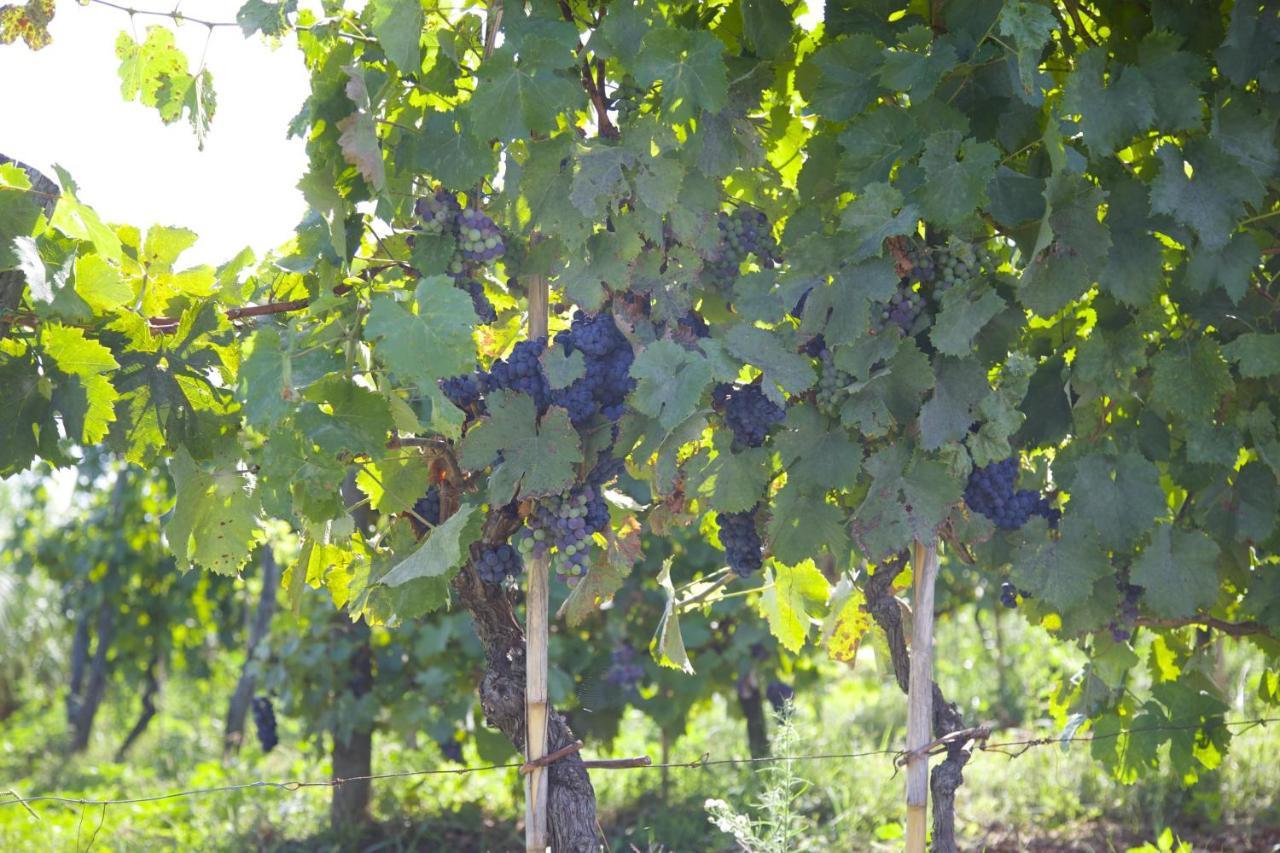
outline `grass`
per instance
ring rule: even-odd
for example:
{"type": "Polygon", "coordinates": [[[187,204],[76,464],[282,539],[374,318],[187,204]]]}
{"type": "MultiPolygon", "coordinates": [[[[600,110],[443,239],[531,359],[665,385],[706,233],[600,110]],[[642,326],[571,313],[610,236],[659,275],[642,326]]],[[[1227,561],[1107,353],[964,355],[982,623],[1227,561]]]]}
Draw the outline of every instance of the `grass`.
{"type": "MultiPolygon", "coordinates": [[[[1188,788],[1164,764],[1131,787],[1116,783],[1083,745],[1036,747],[1015,758],[987,751],[973,756],[957,801],[962,846],[969,850],[1122,850],[1149,842],[1156,851],[1165,828],[1197,849],[1265,849],[1280,840],[1280,725],[1237,733],[1223,765],[1188,788]]],[[[373,810],[379,823],[357,839],[328,834],[328,788],[261,789],[101,808],[46,803],[33,805],[37,819],[17,806],[0,807],[0,849],[9,850],[505,850],[520,846],[521,787],[515,770],[460,775],[422,776],[376,782],[373,810]]],[[[789,824],[787,850],[899,850],[904,782],[888,755],[856,759],[790,762],[786,798],[758,764],[594,773],[601,823],[612,850],[734,850],[735,842],[708,819],[706,800],[715,798],[748,820],[766,820],[785,803],[789,824]]],[[[220,764],[220,722],[236,662],[227,660],[227,670],[208,683],[171,682],[164,695],[162,711],[124,765],[109,760],[136,709],[116,698],[104,705],[89,752],[68,759],[58,748],[65,732],[59,696],[23,709],[0,730],[0,791],[12,787],[27,797],[46,792],[86,798],[117,798],[270,779],[325,779],[328,757],[298,744],[298,722],[281,718],[281,747],[265,757],[251,744],[230,767],[220,764]]],[[[1059,676],[1073,672],[1082,661],[1074,652],[1014,618],[1005,618],[998,650],[991,631],[978,631],[971,612],[940,622],[938,674],[944,689],[974,721],[1030,718],[1019,727],[998,732],[1000,740],[1057,733],[1039,718],[1059,676]],[[1003,648],[1005,700],[993,686],[1003,648]]],[[[822,694],[799,695],[794,720],[796,753],[842,753],[898,748],[906,703],[867,645],[854,670],[831,665],[822,694]]],[[[744,726],[730,697],[715,697],[697,708],[685,735],[671,746],[672,761],[746,756],[744,726]]],[[[1232,717],[1276,716],[1252,699],[1258,659],[1235,648],[1224,664],[1232,717]]],[[[441,766],[441,758],[428,738],[420,747],[376,740],[375,773],[441,766]]],[[[646,717],[634,711],[610,751],[589,744],[592,755],[658,755],[659,734],[646,717]]],[[[467,763],[483,763],[468,745],[467,763]]]]}

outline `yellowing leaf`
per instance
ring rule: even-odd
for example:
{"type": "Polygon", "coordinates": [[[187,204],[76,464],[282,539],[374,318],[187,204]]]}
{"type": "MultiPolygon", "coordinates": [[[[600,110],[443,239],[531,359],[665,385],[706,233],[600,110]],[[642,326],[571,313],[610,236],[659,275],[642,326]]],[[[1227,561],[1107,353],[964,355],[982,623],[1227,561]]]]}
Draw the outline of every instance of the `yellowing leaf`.
{"type": "Polygon", "coordinates": [[[828,654],[832,660],[848,663],[852,663],[856,657],[862,639],[872,625],[872,616],[863,609],[865,598],[863,591],[854,585],[847,577],[840,581],[833,593],[828,614],[822,628],[822,642],[827,648],[828,654]]]}
{"type": "Polygon", "coordinates": [[[772,632],[789,651],[798,652],[803,646],[814,618],[810,613],[810,606],[826,603],[829,592],[828,582],[810,559],[791,567],[776,564],[765,572],[766,583],[773,581],[762,594],[759,606],[762,615],[767,618],[772,632]]]}

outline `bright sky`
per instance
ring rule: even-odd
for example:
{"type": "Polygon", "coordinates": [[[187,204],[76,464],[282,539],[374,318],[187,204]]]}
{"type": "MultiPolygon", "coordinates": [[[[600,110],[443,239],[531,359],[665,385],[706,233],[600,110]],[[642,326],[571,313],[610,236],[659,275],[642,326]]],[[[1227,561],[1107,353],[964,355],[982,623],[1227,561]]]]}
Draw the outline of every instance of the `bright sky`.
{"type": "MultiPolygon", "coordinates": [[[[79,185],[81,198],[108,220],[145,227],[153,223],[188,227],[198,234],[201,240],[182,257],[185,264],[222,262],[247,245],[259,254],[289,239],[306,206],[295,186],[306,168],[303,141],[286,139],[286,126],[308,95],[307,73],[292,37],[274,49],[258,36],[247,40],[238,28],[216,28],[209,39],[205,62],[212,75],[218,104],[203,152],[198,150],[191,126],[185,119],[165,127],[155,109],[122,101],[114,46],[118,34],[135,26],[139,41],[150,24],[176,29],[178,45],[187,55],[194,72],[204,50],[209,29],[189,22],[176,28],[170,19],[140,15],[132,24],[127,13],[95,4],[86,7],[60,2],[51,29],[53,44],[35,53],[20,42],[0,47],[0,81],[4,119],[0,123],[0,153],[28,163],[54,178],[53,162],[66,168],[79,185]]],[[[241,3],[226,0],[184,0],[180,7],[189,16],[229,22],[241,3]]],[[[138,0],[140,8],[173,9],[172,0],[138,0]]]]}

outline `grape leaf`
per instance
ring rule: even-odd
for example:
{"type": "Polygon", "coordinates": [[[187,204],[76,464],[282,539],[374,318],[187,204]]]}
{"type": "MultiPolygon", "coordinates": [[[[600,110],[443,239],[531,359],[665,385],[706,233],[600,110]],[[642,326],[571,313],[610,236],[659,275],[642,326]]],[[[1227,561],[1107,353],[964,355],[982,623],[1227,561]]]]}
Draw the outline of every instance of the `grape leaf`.
{"type": "Polygon", "coordinates": [[[723,60],[724,44],[713,34],[704,30],[694,31],[679,29],[654,28],[645,37],[635,67],[635,73],[640,86],[648,87],[661,81],[663,108],[670,122],[684,122],[701,111],[717,113],[726,105],[728,97],[727,69],[723,60]]]}
{"type": "Polygon", "coordinates": [[[429,173],[449,189],[461,189],[474,186],[494,170],[497,162],[493,150],[472,132],[472,123],[466,111],[455,110],[446,112],[434,111],[427,114],[421,132],[412,135],[404,144],[411,149],[411,161],[416,168],[429,173]]]}
{"type": "Polygon", "coordinates": [[[1035,519],[1023,528],[1023,537],[1014,555],[1012,577],[1017,586],[1028,591],[1055,609],[1066,610],[1082,603],[1089,595],[1095,581],[1111,572],[1105,550],[1069,516],[1060,522],[1060,539],[1049,539],[1043,520],[1035,519]]]}
{"type": "Polygon", "coordinates": [[[734,453],[731,448],[732,438],[721,429],[713,438],[714,456],[702,455],[703,465],[701,470],[690,467],[690,484],[697,494],[708,497],[712,508],[722,512],[741,512],[749,510],[758,502],[763,494],[770,476],[769,453],[765,448],[750,448],[734,453]]]}
{"type": "Polygon", "coordinates": [[[803,646],[815,617],[810,612],[814,607],[825,604],[829,594],[829,586],[825,578],[810,559],[792,566],[786,566],[775,562],[765,570],[765,588],[759,600],[760,613],[768,620],[771,631],[783,646],[793,653],[798,653],[803,646]]]}
{"type": "Polygon", "coordinates": [[[1159,615],[1168,618],[1192,617],[1198,609],[1211,607],[1217,600],[1219,587],[1216,564],[1220,549],[1204,532],[1178,529],[1162,523],[1153,533],[1151,541],[1134,562],[1130,571],[1130,579],[1133,584],[1143,587],[1143,602],[1159,615]]]}
{"type": "Polygon", "coordinates": [[[210,469],[197,465],[186,448],[179,446],[170,460],[169,468],[175,484],[176,498],[172,513],[163,530],[179,569],[186,570],[193,565],[224,575],[236,575],[249,559],[258,537],[259,501],[247,478],[236,470],[236,459],[222,459],[210,469]]]}
{"type": "Polygon", "coordinates": [[[578,350],[567,353],[560,347],[551,347],[544,351],[540,361],[550,387],[554,390],[564,389],[585,375],[585,356],[578,350]]]}
{"type": "Polygon", "coordinates": [[[489,477],[489,498],[492,505],[506,505],[518,495],[530,497],[560,493],[574,481],[577,467],[583,460],[582,449],[566,412],[558,407],[552,407],[538,423],[533,399],[524,394],[495,391],[487,397],[489,414],[467,433],[460,446],[459,461],[469,470],[478,470],[494,463],[501,453],[502,458],[489,477]]]}
{"type": "Polygon", "coordinates": [[[1099,454],[1090,454],[1077,462],[1074,474],[1068,485],[1072,497],[1068,511],[1094,532],[1101,544],[1113,549],[1120,549],[1130,544],[1149,530],[1156,520],[1169,511],[1156,466],[1135,452],[1128,452],[1115,459],[1099,454]]]}
{"type": "Polygon", "coordinates": [[[862,451],[860,446],[852,441],[844,430],[830,429],[827,420],[810,404],[789,406],[783,431],[774,437],[773,443],[786,469],[789,483],[794,482],[811,492],[851,488],[861,467],[862,451]]]}
{"type": "Polygon", "coordinates": [[[1081,115],[1080,124],[1084,142],[1099,154],[1108,154],[1125,145],[1131,139],[1152,125],[1156,116],[1155,96],[1152,84],[1137,67],[1120,65],[1111,69],[1109,79],[1104,83],[1107,61],[1107,50],[1097,46],[1086,51],[1077,58],[1076,71],[1069,76],[1063,92],[1063,108],[1067,113],[1081,115]]]}
{"type": "Polygon", "coordinates": [[[12,246],[13,238],[32,235],[42,211],[41,197],[31,192],[31,181],[23,169],[12,163],[0,163],[0,270],[14,268],[18,260],[12,246]]]}
{"type": "Polygon", "coordinates": [[[348,98],[355,104],[356,110],[336,122],[336,127],[340,132],[338,144],[343,156],[347,162],[355,166],[366,182],[376,191],[381,192],[386,186],[386,172],[364,71],[360,66],[354,64],[343,67],[349,78],[345,90],[348,98]]]}
{"type": "Polygon", "coordinates": [[[650,643],[649,649],[652,656],[661,666],[680,670],[688,675],[694,675],[694,670],[689,660],[681,633],[678,614],[675,609],[676,595],[670,576],[673,559],[667,557],[657,578],[657,583],[666,595],[666,603],[654,636],[650,643]]]}
{"type": "Polygon", "coordinates": [[[1280,334],[1269,334],[1249,332],[1241,335],[1222,348],[1223,355],[1238,364],[1241,375],[1247,378],[1260,378],[1280,374],[1280,334]]]}
{"type": "MultiPolygon", "coordinates": [[[[481,139],[498,138],[504,142],[527,137],[531,134],[544,134],[553,129],[561,111],[575,109],[583,102],[584,94],[576,78],[555,69],[526,67],[524,63],[517,62],[512,45],[504,45],[480,66],[476,91],[464,108],[470,115],[475,132],[481,139]]],[[[568,54],[565,58],[566,67],[573,59],[568,54]]]]}
{"type": "Polygon", "coordinates": [[[376,457],[382,455],[392,424],[389,406],[382,395],[362,387],[339,375],[331,375],[313,384],[303,396],[314,403],[323,403],[329,408],[327,413],[315,405],[305,406],[295,420],[309,440],[326,452],[335,455],[365,453],[376,457]]]}
{"type": "Polygon", "coordinates": [[[368,8],[371,27],[387,56],[403,73],[410,74],[419,72],[422,62],[420,40],[423,29],[424,14],[420,0],[372,0],[368,8]]]}
{"type": "Polygon", "coordinates": [[[269,38],[281,37],[289,25],[288,16],[296,12],[297,0],[283,0],[283,2],[269,2],[265,0],[247,0],[236,13],[236,19],[245,37],[250,37],[259,32],[269,38]]]}
{"type": "Polygon", "coordinates": [[[936,450],[948,442],[963,439],[977,418],[977,408],[990,393],[991,389],[982,365],[971,359],[956,359],[943,357],[936,362],[937,385],[933,395],[920,410],[920,431],[922,446],[928,450],[936,450]]]}
{"type": "Polygon", "coordinates": [[[372,509],[385,514],[401,513],[412,508],[417,500],[427,492],[430,479],[430,468],[420,456],[412,455],[403,457],[391,457],[362,466],[356,477],[356,484],[369,498],[372,509]]]}
{"type": "Polygon", "coordinates": [[[972,349],[974,340],[985,325],[1006,307],[1005,302],[988,283],[979,278],[949,289],[943,294],[940,310],[930,333],[930,340],[940,353],[957,357],[967,355],[972,349]]]}
{"type": "Polygon", "coordinates": [[[451,578],[469,557],[469,546],[480,538],[483,529],[484,515],[476,505],[463,502],[452,516],[434,528],[420,546],[393,567],[377,581],[380,585],[396,587],[421,578],[451,578]]]}
{"type": "Polygon", "coordinates": [[[847,539],[844,529],[844,513],[834,505],[826,502],[821,493],[814,494],[800,485],[790,482],[773,497],[767,532],[771,553],[779,561],[788,564],[795,564],[814,556],[824,549],[837,556],[845,553],[847,539]]]}
{"type": "Polygon", "coordinates": [[[470,297],[452,284],[445,275],[426,276],[418,283],[412,304],[402,304],[389,294],[375,296],[364,330],[365,338],[378,344],[375,350],[378,358],[400,377],[424,386],[434,386],[438,379],[468,372],[474,366],[475,352],[470,331],[477,319],[470,297]]]}
{"type": "Polygon", "coordinates": [[[571,591],[557,612],[556,617],[565,620],[568,625],[577,626],[613,597],[631,573],[635,564],[643,555],[641,545],[642,536],[639,522],[633,517],[628,517],[619,530],[610,531],[606,534],[608,542],[606,549],[593,561],[587,573],[571,591]]]}
{"type": "Polygon", "coordinates": [[[882,58],[880,49],[872,35],[859,33],[823,46],[808,59],[797,74],[797,85],[801,92],[809,101],[811,107],[832,121],[840,121],[854,117],[871,105],[879,89],[876,81],[882,58]]]}
{"type": "Polygon", "coordinates": [[[973,210],[987,202],[986,187],[995,175],[995,167],[999,159],[999,151],[991,144],[965,138],[960,131],[944,130],[927,137],[920,162],[925,174],[925,180],[918,190],[919,208],[924,217],[939,226],[955,228],[964,226],[973,215],[973,210]]]}
{"type": "Polygon", "coordinates": [[[115,403],[120,395],[106,374],[118,369],[119,365],[109,349],[97,341],[88,338],[83,330],[54,323],[46,323],[40,328],[41,347],[62,372],[75,377],[84,396],[83,417],[79,430],[73,430],[67,425],[72,438],[90,445],[99,443],[106,437],[110,424],[116,420],[115,403]]]}
{"type": "Polygon", "coordinates": [[[1018,72],[1024,96],[1030,96],[1036,91],[1037,69],[1043,47],[1057,27],[1057,20],[1049,8],[1029,0],[1016,0],[1003,6],[1000,13],[999,26],[1001,34],[1009,38],[1015,46],[1018,72]]]}
{"type": "Polygon", "coordinates": [[[832,593],[827,615],[822,627],[821,642],[827,649],[829,657],[835,661],[852,664],[855,659],[862,640],[873,627],[872,615],[864,609],[865,594],[846,577],[842,577],[832,593]]]}
{"type": "Polygon", "coordinates": [[[649,345],[637,355],[631,369],[631,375],[637,379],[637,386],[630,398],[631,404],[639,411],[656,419],[668,433],[685,420],[698,408],[702,394],[712,379],[712,369],[707,359],[696,352],[687,350],[671,340],[659,340],[649,345]]]}
{"type": "Polygon", "coordinates": [[[785,347],[776,333],[745,324],[738,324],[731,328],[725,338],[725,343],[732,354],[763,372],[766,384],[764,389],[767,394],[771,393],[770,383],[775,383],[793,395],[802,392],[812,386],[817,379],[810,360],[785,347]]]}
{"type": "Polygon", "coordinates": [[[1231,387],[1230,371],[1216,343],[1209,339],[1203,338],[1189,345],[1180,342],[1161,351],[1152,359],[1153,373],[1151,402],[1158,411],[1192,421],[1210,416],[1217,406],[1219,398],[1231,387]]]}
{"type": "Polygon", "coordinates": [[[1165,214],[1192,229],[1206,248],[1214,251],[1226,246],[1235,228],[1244,203],[1256,204],[1261,198],[1263,187],[1257,176],[1212,143],[1192,140],[1183,152],[1171,144],[1163,145],[1156,153],[1161,163],[1160,171],[1152,182],[1151,203],[1153,212],[1165,214]],[[1192,166],[1192,175],[1188,177],[1183,159],[1192,166]]]}

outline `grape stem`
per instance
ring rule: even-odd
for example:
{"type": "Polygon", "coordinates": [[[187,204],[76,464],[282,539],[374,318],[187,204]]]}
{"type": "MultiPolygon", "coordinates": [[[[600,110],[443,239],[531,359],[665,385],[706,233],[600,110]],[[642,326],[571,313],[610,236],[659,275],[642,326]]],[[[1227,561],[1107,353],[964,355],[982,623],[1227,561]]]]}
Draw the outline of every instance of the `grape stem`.
{"type": "Polygon", "coordinates": [[[676,611],[681,612],[690,609],[695,605],[705,600],[717,591],[731,583],[736,577],[735,573],[729,572],[723,576],[700,592],[695,594],[689,598],[676,603],[676,611]]]}

